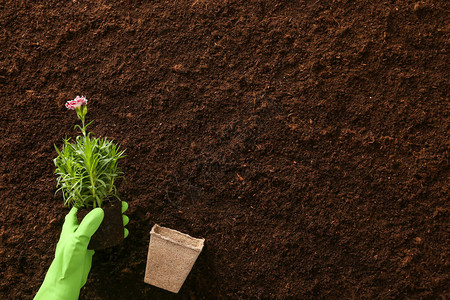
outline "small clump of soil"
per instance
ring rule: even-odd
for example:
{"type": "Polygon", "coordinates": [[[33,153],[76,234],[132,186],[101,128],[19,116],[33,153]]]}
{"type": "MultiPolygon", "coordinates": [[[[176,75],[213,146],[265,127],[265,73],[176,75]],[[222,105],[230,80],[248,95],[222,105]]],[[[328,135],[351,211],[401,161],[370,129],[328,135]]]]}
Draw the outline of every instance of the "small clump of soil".
{"type": "MultiPolygon", "coordinates": [[[[88,249],[95,250],[99,250],[111,247],[116,245],[120,243],[124,238],[124,233],[122,216],[121,207],[121,202],[115,199],[109,199],[103,202],[104,218],[99,228],[91,238],[88,249]]],[[[78,211],[77,216],[79,222],[81,223],[83,218],[93,209],[83,209],[83,208],[78,211]]]]}

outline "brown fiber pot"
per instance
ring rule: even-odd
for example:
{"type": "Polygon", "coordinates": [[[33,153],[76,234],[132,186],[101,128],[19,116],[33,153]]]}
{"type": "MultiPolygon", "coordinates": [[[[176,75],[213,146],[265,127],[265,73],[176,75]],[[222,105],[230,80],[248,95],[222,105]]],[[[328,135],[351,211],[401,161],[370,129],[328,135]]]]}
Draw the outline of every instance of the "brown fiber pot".
{"type": "Polygon", "coordinates": [[[194,238],[188,235],[172,229],[160,226],[155,224],[150,233],[151,236],[149,244],[146,270],[145,273],[144,282],[175,293],[179,291],[192,268],[203,247],[205,239],[194,238]]]}
{"type": "MultiPolygon", "coordinates": [[[[116,199],[109,198],[109,199],[103,201],[104,218],[99,228],[91,238],[88,249],[95,250],[99,250],[114,246],[118,244],[123,241],[124,237],[124,231],[122,215],[122,203],[116,199]]],[[[83,221],[81,220],[93,209],[86,209],[80,208],[77,214],[79,222],[83,221]]]]}

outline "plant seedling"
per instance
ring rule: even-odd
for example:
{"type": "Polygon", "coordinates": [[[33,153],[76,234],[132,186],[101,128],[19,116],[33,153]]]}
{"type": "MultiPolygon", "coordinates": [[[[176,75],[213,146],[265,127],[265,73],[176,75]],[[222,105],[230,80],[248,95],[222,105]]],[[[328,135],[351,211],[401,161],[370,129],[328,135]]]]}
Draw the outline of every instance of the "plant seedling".
{"type": "Polygon", "coordinates": [[[71,142],[70,138],[64,139],[61,151],[55,146],[58,156],[53,160],[56,168],[58,190],[56,192],[62,191],[64,203],[70,207],[83,208],[92,208],[101,207],[104,200],[109,197],[115,197],[120,201],[115,184],[116,180],[123,174],[118,166],[118,160],[124,157],[125,150],[120,150],[120,145],[116,145],[113,141],[106,138],[95,138],[91,132],[87,133],[86,129],[92,122],[85,124],[85,117],[87,113],[87,100],[84,96],[80,97],[78,96],[73,100],[66,102],[66,108],[76,111],[78,117],[81,121],[82,125],[76,125],[75,128],[80,130],[82,134],[76,137],[75,141],[71,142]]]}

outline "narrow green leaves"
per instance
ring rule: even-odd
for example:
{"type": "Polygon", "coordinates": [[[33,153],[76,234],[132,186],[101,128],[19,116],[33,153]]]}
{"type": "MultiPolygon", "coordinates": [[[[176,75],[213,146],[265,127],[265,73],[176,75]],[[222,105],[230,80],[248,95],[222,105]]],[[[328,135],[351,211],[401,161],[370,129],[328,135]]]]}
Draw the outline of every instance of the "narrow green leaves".
{"type": "Polygon", "coordinates": [[[118,160],[124,157],[124,151],[121,151],[119,146],[112,141],[106,138],[102,138],[91,137],[91,133],[86,135],[78,136],[72,144],[69,139],[64,140],[61,151],[55,146],[58,156],[53,160],[56,167],[58,193],[62,192],[65,204],[70,206],[91,208],[100,207],[104,199],[110,196],[113,196],[119,199],[115,185],[115,181],[122,173],[118,166],[118,160]]]}

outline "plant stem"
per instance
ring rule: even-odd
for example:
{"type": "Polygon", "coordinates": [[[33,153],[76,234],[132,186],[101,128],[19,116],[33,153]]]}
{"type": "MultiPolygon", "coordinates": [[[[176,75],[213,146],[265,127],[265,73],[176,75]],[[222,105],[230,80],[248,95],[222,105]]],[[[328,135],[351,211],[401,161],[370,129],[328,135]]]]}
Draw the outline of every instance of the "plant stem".
{"type": "Polygon", "coordinates": [[[78,117],[82,122],[81,133],[82,131],[83,136],[86,136],[85,119],[86,113],[87,115],[87,110],[86,106],[82,106],[78,108],[76,108],[76,112],[78,117]]]}
{"type": "Polygon", "coordinates": [[[82,132],[85,137],[86,137],[85,121],[85,120],[83,117],[82,122],[82,132]]]}
{"type": "MultiPolygon", "coordinates": [[[[85,142],[84,143],[87,151],[86,152],[87,164],[88,168],[87,168],[91,185],[92,196],[94,197],[93,205],[95,209],[97,202],[96,191],[94,183],[95,183],[95,177],[93,165],[93,153],[92,148],[91,141],[88,136],[84,135],[85,142]],[[89,156],[87,155],[89,152],[89,156]]],[[[85,133],[84,126],[84,120],[82,120],[83,122],[83,133],[85,133]]]]}

